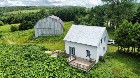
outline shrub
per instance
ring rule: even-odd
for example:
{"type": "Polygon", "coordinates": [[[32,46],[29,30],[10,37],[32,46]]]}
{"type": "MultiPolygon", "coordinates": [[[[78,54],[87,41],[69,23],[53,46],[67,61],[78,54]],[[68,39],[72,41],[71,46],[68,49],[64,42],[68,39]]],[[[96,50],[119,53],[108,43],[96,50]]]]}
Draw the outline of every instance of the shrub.
{"type": "Polygon", "coordinates": [[[4,24],[1,20],[0,22],[0,26],[3,26],[4,24]]]}
{"type": "Polygon", "coordinates": [[[18,31],[19,30],[19,26],[14,24],[12,24],[11,27],[11,32],[18,31]]]}
{"type": "Polygon", "coordinates": [[[20,30],[25,30],[32,29],[34,27],[32,22],[30,21],[24,21],[20,24],[19,29],[20,30]]]}
{"type": "Polygon", "coordinates": [[[0,39],[2,37],[1,33],[0,35],[0,39]]]}

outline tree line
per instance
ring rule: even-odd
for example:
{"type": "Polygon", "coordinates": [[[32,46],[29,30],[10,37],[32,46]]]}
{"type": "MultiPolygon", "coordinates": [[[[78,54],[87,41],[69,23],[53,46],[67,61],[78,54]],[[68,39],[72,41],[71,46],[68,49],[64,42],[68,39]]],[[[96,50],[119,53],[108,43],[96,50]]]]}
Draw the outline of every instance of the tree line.
{"type": "MultiPolygon", "coordinates": [[[[21,13],[8,15],[4,15],[1,17],[0,18],[1,21],[6,24],[8,23],[9,24],[20,23],[19,30],[25,30],[33,28],[37,21],[48,16],[49,15],[55,15],[59,17],[64,21],[73,21],[76,17],[78,15],[82,15],[86,14],[86,8],[84,7],[79,7],[75,6],[75,7],[70,6],[68,7],[51,7],[47,9],[44,8],[39,11],[40,12],[32,13],[21,13]],[[45,11],[48,10],[50,11],[45,11]]],[[[12,9],[16,10],[17,6],[15,9],[15,7],[12,9]]],[[[24,9],[28,8],[26,7],[24,8],[22,9],[24,9]]],[[[16,26],[11,26],[13,27],[18,27],[16,26]]],[[[32,7],[28,9],[34,8],[32,7]]],[[[21,6],[20,9],[22,8],[21,6]]],[[[12,28],[14,29],[16,28],[12,28]]]]}
{"type": "MultiPolygon", "coordinates": [[[[32,24],[30,23],[32,26],[28,28],[33,28],[33,25],[34,25],[39,19],[47,17],[49,15],[55,15],[59,17],[64,21],[74,21],[75,24],[81,24],[95,26],[108,26],[116,28],[121,24],[123,19],[126,19],[132,22],[133,24],[137,22],[140,22],[140,4],[137,3],[133,0],[102,0],[104,3],[104,5],[101,5],[90,8],[80,7],[76,6],[72,7],[73,6],[65,7],[40,7],[42,10],[40,12],[34,13],[27,13],[29,14],[20,13],[12,15],[2,15],[0,18],[0,22],[1,20],[4,24],[9,23],[7,24],[19,23],[24,24],[30,22],[32,22],[32,24]],[[50,11],[45,11],[45,9],[46,8],[50,11]]],[[[7,11],[25,9],[36,9],[39,7],[32,7],[26,6],[28,7],[20,7],[0,8],[1,12],[3,11],[3,12],[7,11]]],[[[27,26],[29,26],[28,24],[27,26]]],[[[28,29],[27,27],[26,29],[28,29]]]]}
{"type": "Polygon", "coordinates": [[[77,18],[76,17],[76,16],[81,15],[85,15],[86,13],[86,8],[84,7],[73,6],[73,8],[71,5],[70,7],[66,7],[56,8],[49,10],[49,14],[51,14],[55,15],[59,17],[64,21],[72,21],[77,18]]]}
{"type": "Polygon", "coordinates": [[[101,5],[93,7],[89,10],[87,14],[82,16],[78,15],[76,19],[74,20],[75,24],[81,24],[95,26],[108,26],[116,28],[121,24],[123,19],[126,19],[130,21],[134,24],[134,23],[139,22],[140,24],[140,4],[135,2],[135,0],[102,0],[104,3],[104,5],[101,5]]]}
{"type": "Polygon", "coordinates": [[[19,30],[25,30],[33,28],[36,23],[39,19],[44,18],[48,16],[48,12],[47,14],[46,9],[43,9],[38,12],[36,13],[29,13],[25,14],[23,13],[19,13],[15,15],[4,16],[0,18],[1,22],[5,23],[6,24],[11,24],[20,23],[19,28],[19,30]]]}

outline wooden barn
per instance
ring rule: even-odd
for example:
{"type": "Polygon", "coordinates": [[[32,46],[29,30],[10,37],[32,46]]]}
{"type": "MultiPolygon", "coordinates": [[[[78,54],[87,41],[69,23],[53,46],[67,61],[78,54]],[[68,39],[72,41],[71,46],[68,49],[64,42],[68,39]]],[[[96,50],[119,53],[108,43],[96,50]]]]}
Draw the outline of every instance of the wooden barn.
{"type": "Polygon", "coordinates": [[[40,20],[36,23],[35,28],[35,35],[36,37],[41,36],[61,36],[59,35],[63,34],[64,29],[64,25],[63,21],[58,17],[53,15],[51,16],[47,16],[49,17],[40,20]]]}
{"type": "Polygon", "coordinates": [[[93,26],[77,25],[72,25],[72,26],[68,32],[64,39],[65,43],[65,48],[66,52],[69,56],[68,60],[70,65],[79,69],[86,71],[90,70],[92,66],[93,67],[99,60],[99,57],[103,57],[107,50],[107,46],[108,40],[109,39],[108,34],[106,28],[106,27],[93,26]]]}

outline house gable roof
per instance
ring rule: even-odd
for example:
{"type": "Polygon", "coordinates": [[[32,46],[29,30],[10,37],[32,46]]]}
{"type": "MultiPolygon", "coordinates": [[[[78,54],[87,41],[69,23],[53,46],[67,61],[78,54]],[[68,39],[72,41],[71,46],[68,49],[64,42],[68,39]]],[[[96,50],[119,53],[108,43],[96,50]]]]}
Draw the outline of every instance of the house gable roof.
{"type": "Polygon", "coordinates": [[[106,28],[106,27],[92,26],[77,25],[72,25],[72,26],[68,32],[64,39],[66,41],[74,42],[84,44],[92,46],[98,46],[99,43],[102,37],[104,32],[105,32],[106,28]]]}

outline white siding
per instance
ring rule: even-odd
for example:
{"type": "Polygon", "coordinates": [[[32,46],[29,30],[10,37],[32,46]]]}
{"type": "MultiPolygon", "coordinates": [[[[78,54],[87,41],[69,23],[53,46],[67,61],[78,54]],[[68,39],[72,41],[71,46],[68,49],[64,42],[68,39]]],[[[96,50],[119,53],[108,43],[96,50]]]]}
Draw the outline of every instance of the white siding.
{"type": "Polygon", "coordinates": [[[96,64],[98,62],[97,51],[97,47],[90,46],[82,44],[71,42],[65,41],[65,49],[67,54],[69,54],[69,47],[75,47],[75,54],[78,58],[79,57],[86,59],[88,59],[90,58],[85,56],[87,56],[87,54],[86,50],[89,50],[91,55],[91,58],[95,60],[96,60],[96,64]]]}
{"type": "Polygon", "coordinates": [[[107,48],[108,36],[106,29],[102,37],[102,42],[101,44],[101,40],[97,48],[98,56],[105,56],[103,55],[107,52],[107,48]],[[104,42],[104,40],[105,36],[106,38],[104,42]],[[105,47],[105,50],[102,49],[105,47]]]}

